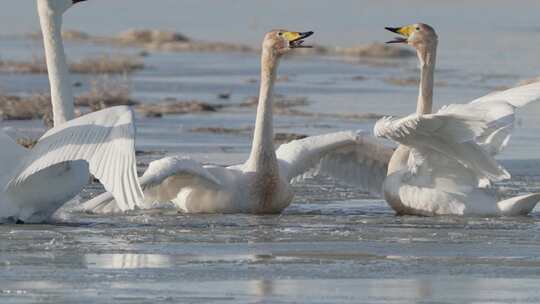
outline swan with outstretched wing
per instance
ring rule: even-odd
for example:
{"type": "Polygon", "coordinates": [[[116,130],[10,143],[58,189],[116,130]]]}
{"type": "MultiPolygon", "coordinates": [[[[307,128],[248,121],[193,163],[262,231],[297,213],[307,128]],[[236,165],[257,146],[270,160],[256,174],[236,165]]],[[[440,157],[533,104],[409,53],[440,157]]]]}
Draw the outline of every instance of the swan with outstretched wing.
{"type": "MultiPolygon", "coordinates": [[[[291,203],[294,193],[290,183],[294,180],[309,175],[324,174],[340,178],[350,182],[367,191],[380,193],[382,184],[393,149],[386,146],[380,141],[363,132],[342,132],[310,137],[281,145],[277,151],[274,147],[273,118],[272,109],[273,90],[279,58],[290,50],[304,46],[302,41],[313,32],[294,32],[283,30],[273,30],[265,36],[262,49],[261,76],[261,86],[251,153],[244,164],[226,167],[202,165],[190,159],[177,156],[166,158],[152,162],[140,181],[145,191],[145,203],[138,207],[151,209],[155,202],[172,202],[180,211],[192,213],[279,213],[291,203]]],[[[111,212],[119,211],[110,194],[105,193],[84,204],[84,209],[95,212],[111,212]]]]}
{"type": "Polygon", "coordinates": [[[133,115],[129,107],[119,106],[92,113],[69,121],[46,132],[32,149],[26,149],[20,146],[1,130],[0,133],[0,143],[3,147],[0,151],[0,162],[2,166],[2,173],[0,177],[0,219],[26,223],[43,221],[49,218],[55,211],[81,191],[82,187],[89,182],[90,173],[96,177],[115,198],[120,208],[126,210],[141,202],[143,195],[138,183],[135,157],[133,115]],[[71,166],[74,163],[86,169],[82,174],[73,174],[71,166]]]}
{"type": "Polygon", "coordinates": [[[504,200],[500,197],[495,189],[490,187],[492,182],[508,179],[510,175],[493,157],[507,146],[515,120],[515,109],[540,99],[540,82],[493,93],[475,100],[467,104],[455,104],[443,107],[438,113],[432,115],[432,105],[435,61],[438,36],[431,26],[419,23],[403,27],[386,29],[402,35],[389,43],[406,43],[416,48],[421,68],[420,90],[416,114],[400,119],[383,118],[375,126],[375,135],[393,140],[401,144],[390,160],[388,174],[383,187],[383,192],[386,200],[398,214],[441,215],[518,215],[530,213],[540,199],[540,194],[536,193],[524,195],[504,200]]]}
{"type": "Polygon", "coordinates": [[[54,128],[45,133],[33,148],[28,150],[18,145],[4,132],[0,130],[0,165],[2,169],[0,176],[0,221],[8,221],[32,223],[45,221],[65,203],[77,195],[90,180],[90,174],[97,178],[114,197],[122,210],[128,210],[141,203],[143,195],[137,179],[134,137],[134,120],[132,111],[124,106],[110,108],[83,116],[75,119],[73,94],[61,36],[62,16],[74,4],[84,0],[37,0],[37,6],[46,54],[48,73],[51,89],[51,100],[53,112],[54,128]]]}

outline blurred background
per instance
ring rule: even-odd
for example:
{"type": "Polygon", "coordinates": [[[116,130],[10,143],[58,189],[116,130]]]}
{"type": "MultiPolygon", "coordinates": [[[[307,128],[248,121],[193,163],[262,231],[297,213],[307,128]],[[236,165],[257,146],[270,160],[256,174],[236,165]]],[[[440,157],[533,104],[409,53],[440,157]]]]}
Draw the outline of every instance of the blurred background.
{"type": "MultiPolygon", "coordinates": [[[[506,1],[501,0],[445,1],[413,0],[395,1],[391,0],[371,1],[342,0],[338,1],[314,0],[302,0],[288,1],[284,0],[262,1],[237,0],[221,1],[204,0],[192,1],[161,0],[157,2],[142,0],[91,0],[68,12],[65,17],[67,28],[83,30],[95,34],[108,34],[123,31],[130,28],[153,28],[178,31],[199,39],[228,41],[254,44],[258,43],[262,34],[269,29],[283,27],[288,28],[311,29],[317,32],[316,38],[319,43],[349,46],[362,42],[371,40],[382,41],[381,32],[384,26],[423,22],[434,25],[444,39],[442,45],[448,47],[455,46],[469,40],[476,45],[496,45],[506,34],[521,35],[539,35],[540,28],[537,24],[537,12],[540,7],[540,3],[534,0],[506,1]]],[[[25,33],[36,30],[38,25],[34,1],[9,1],[0,13],[2,24],[0,34],[25,33]]],[[[525,46],[515,45],[519,49],[525,46]]]]}

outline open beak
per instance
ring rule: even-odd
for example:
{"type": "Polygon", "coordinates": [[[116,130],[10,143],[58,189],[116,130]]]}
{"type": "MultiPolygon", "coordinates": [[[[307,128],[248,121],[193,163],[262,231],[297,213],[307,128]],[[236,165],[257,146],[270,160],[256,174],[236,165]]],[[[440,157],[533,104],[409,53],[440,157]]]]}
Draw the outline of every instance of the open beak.
{"type": "Polygon", "coordinates": [[[389,44],[394,43],[406,43],[408,42],[408,38],[410,34],[408,27],[385,27],[385,29],[391,32],[401,35],[403,37],[397,37],[393,40],[385,42],[389,44]]]}
{"type": "Polygon", "coordinates": [[[289,47],[292,48],[311,48],[312,46],[302,44],[304,43],[304,39],[314,34],[314,32],[312,31],[308,31],[306,32],[288,32],[284,33],[284,37],[289,41],[289,47]]]}

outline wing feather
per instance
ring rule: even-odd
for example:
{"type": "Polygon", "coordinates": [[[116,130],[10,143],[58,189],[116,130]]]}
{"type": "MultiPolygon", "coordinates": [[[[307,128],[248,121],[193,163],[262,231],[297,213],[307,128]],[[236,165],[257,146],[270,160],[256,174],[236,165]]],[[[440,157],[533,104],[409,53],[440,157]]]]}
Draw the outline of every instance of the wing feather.
{"type": "Polygon", "coordinates": [[[489,103],[495,101],[505,101],[514,107],[522,107],[532,102],[540,100],[540,82],[536,82],[531,84],[520,86],[499,92],[492,93],[482,97],[476,99],[471,102],[473,104],[485,103],[489,103]]]}
{"type": "Polygon", "coordinates": [[[184,175],[189,176],[195,179],[198,179],[215,187],[220,187],[222,183],[202,165],[198,162],[192,159],[180,156],[172,156],[170,157],[166,157],[156,161],[151,162],[141,179],[141,185],[145,191],[146,190],[159,185],[166,179],[172,176],[184,175]]]}
{"type": "Polygon", "coordinates": [[[381,194],[383,180],[386,175],[388,162],[394,150],[381,141],[361,131],[356,132],[346,131],[310,137],[281,145],[276,152],[280,165],[280,171],[289,181],[296,178],[317,175],[328,175],[342,180],[350,184],[361,188],[372,193],[381,194]]]}
{"type": "Polygon", "coordinates": [[[16,175],[7,186],[8,189],[13,189],[24,183],[31,175],[59,163],[78,160],[88,161],[90,171],[119,202],[119,207],[123,209],[130,209],[144,198],[137,180],[136,167],[133,116],[132,112],[128,107],[120,106],[106,109],[77,118],[50,130],[43,135],[34,148],[22,160],[16,175]]]}
{"type": "MultiPolygon", "coordinates": [[[[181,190],[180,186],[176,189],[167,189],[173,191],[160,191],[159,187],[163,185],[167,179],[178,177],[188,177],[188,182],[193,184],[202,183],[208,186],[218,189],[222,186],[220,181],[208,170],[198,162],[194,160],[180,156],[170,156],[151,162],[143,175],[139,180],[141,186],[146,193],[152,190],[159,192],[160,198],[169,201],[176,197],[165,197],[169,192],[172,196],[178,194],[181,190]]],[[[81,209],[85,211],[99,213],[112,213],[126,210],[119,210],[116,203],[115,198],[111,194],[106,192],[84,203],[81,209]]],[[[133,210],[137,207],[144,209],[147,206],[142,202],[136,206],[133,206],[133,210]]]]}
{"type": "Polygon", "coordinates": [[[488,122],[488,126],[483,135],[475,139],[478,144],[492,155],[500,153],[507,145],[511,136],[515,119],[515,109],[525,106],[532,102],[540,100],[540,82],[530,84],[513,88],[504,91],[492,93],[474,100],[467,104],[454,104],[443,108],[439,113],[451,113],[459,115],[472,115],[476,117],[480,117],[488,122]]]}
{"type": "MultiPolygon", "coordinates": [[[[401,119],[395,119],[388,117],[379,120],[375,125],[374,132],[376,136],[390,139],[417,150],[418,153],[439,153],[457,161],[475,173],[479,179],[486,178],[495,181],[506,179],[510,177],[509,173],[484,150],[473,141],[476,137],[482,135],[487,126],[486,122],[481,119],[445,113],[439,114],[419,115],[414,114],[401,119]]],[[[435,168],[438,164],[431,164],[435,168]]],[[[428,158],[429,154],[423,157],[428,158]]]]}

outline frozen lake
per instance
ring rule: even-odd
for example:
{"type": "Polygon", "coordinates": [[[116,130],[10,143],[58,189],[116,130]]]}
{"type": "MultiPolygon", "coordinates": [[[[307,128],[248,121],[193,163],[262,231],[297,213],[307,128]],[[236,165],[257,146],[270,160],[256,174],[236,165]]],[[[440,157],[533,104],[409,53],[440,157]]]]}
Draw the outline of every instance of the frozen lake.
{"type": "MultiPolygon", "coordinates": [[[[55,222],[47,225],[0,225],[0,303],[46,302],[51,303],[355,303],[540,303],[540,207],[527,217],[508,218],[396,217],[383,200],[366,196],[333,180],[319,179],[298,183],[296,200],[281,216],[213,215],[182,215],[170,210],[140,212],[119,216],[100,216],[77,213],[70,206],[60,211],[55,222]]],[[[340,7],[330,7],[328,14],[344,16],[333,23],[319,15],[326,1],[296,1],[289,14],[277,14],[285,0],[266,5],[270,15],[297,29],[315,29],[320,44],[350,45],[389,40],[394,36],[381,28],[423,20],[437,27],[441,39],[436,80],[440,83],[435,92],[436,108],[448,103],[464,103],[497,89],[540,74],[540,31],[536,24],[539,3],[525,0],[516,5],[503,1],[449,1],[433,5],[425,1],[407,1],[411,4],[383,10],[394,2],[345,1],[340,7]],[[310,27],[310,14],[322,23],[310,27]],[[351,39],[340,32],[351,28],[351,39]],[[284,22],[295,15],[299,16],[295,23],[284,22]],[[425,10],[415,10],[413,6],[426,4],[425,10]],[[309,3],[313,5],[304,12],[300,9],[309,3]],[[455,24],[458,13],[463,21],[455,24]]],[[[292,97],[307,97],[308,104],[297,109],[319,113],[372,113],[404,115],[414,111],[418,87],[393,85],[388,79],[418,77],[416,58],[357,63],[338,58],[301,56],[283,60],[279,72],[290,80],[276,84],[277,93],[292,97]]],[[[148,103],[170,97],[186,100],[197,99],[216,104],[241,102],[258,93],[258,84],[249,80],[259,77],[259,57],[255,54],[191,53],[153,53],[143,59],[147,68],[120,80],[130,85],[132,98],[148,103]],[[219,100],[217,94],[231,92],[230,100],[219,100]]],[[[142,165],[165,154],[182,153],[208,163],[229,164],[244,160],[249,151],[250,133],[224,134],[190,132],[197,127],[245,128],[254,124],[254,110],[232,108],[214,113],[176,115],[159,118],[138,117],[138,151],[151,152],[141,158],[142,165]]],[[[509,194],[540,191],[540,102],[518,112],[519,121],[508,149],[499,158],[514,176],[502,185],[509,194]]],[[[163,1],[163,7],[156,8],[162,17],[141,21],[145,27],[173,28],[202,39],[243,42],[237,31],[250,24],[244,15],[232,10],[244,1],[231,1],[229,6],[219,3],[213,10],[215,25],[235,16],[239,21],[223,28],[197,27],[193,17],[177,21],[177,1],[163,1]]],[[[347,129],[371,130],[374,121],[316,117],[276,116],[275,126],[279,132],[318,134],[347,129]]],[[[125,16],[92,27],[105,1],[97,0],[85,9],[73,9],[66,19],[66,27],[104,34],[109,25],[113,32],[133,27],[134,18],[125,16]]],[[[11,94],[22,95],[48,91],[46,75],[0,74],[0,90],[11,94]]],[[[42,52],[39,42],[23,39],[0,39],[1,59],[28,60],[42,52]]],[[[140,50],[69,43],[66,50],[70,59],[102,54],[137,54],[140,50]]],[[[255,45],[266,27],[277,27],[275,19],[260,17],[246,34],[247,43],[255,45]]],[[[41,121],[1,122],[35,135],[44,130],[41,121]]],[[[93,76],[73,75],[81,84],[76,93],[87,91],[93,76]]],[[[21,32],[35,28],[34,14],[21,21],[21,32]]],[[[148,8],[144,1],[132,0],[135,17],[148,8]]],[[[202,13],[200,7],[191,3],[183,13],[192,16],[202,13]]],[[[12,4],[14,15],[31,6],[26,2],[12,4]]],[[[93,185],[82,194],[83,200],[101,190],[93,185]]],[[[127,1],[113,1],[104,16],[109,14],[127,1]]],[[[248,12],[256,11],[255,3],[243,8],[248,12]]]]}

